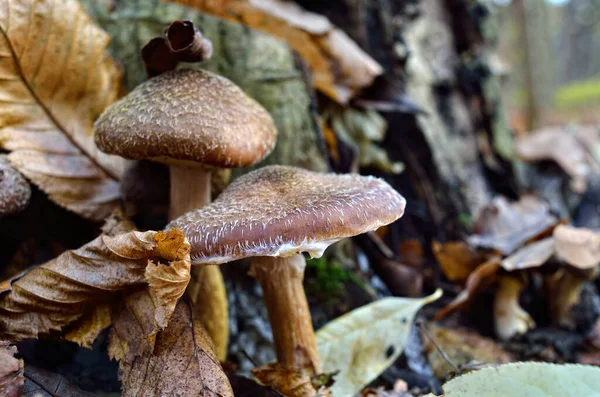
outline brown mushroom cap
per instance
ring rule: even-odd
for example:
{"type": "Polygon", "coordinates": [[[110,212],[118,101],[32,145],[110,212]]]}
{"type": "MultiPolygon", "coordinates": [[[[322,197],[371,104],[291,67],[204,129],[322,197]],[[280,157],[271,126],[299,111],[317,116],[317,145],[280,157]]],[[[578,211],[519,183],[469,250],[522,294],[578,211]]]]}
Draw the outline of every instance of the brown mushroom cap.
{"type": "Polygon", "coordinates": [[[329,245],[338,240],[367,232],[397,220],[403,215],[406,200],[384,181],[378,178],[353,175],[324,174],[286,166],[266,166],[235,179],[214,202],[203,208],[186,214],[170,223],[167,228],[178,228],[184,231],[192,246],[192,259],[194,264],[217,264],[254,256],[288,256],[302,252],[308,252],[314,256],[320,256],[329,245]]]}
{"type": "Polygon", "coordinates": [[[139,85],[130,94],[108,107],[96,122],[94,128],[96,145],[104,152],[132,159],[149,159],[169,163],[198,163],[226,168],[233,168],[251,165],[263,159],[274,148],[277,132],[269,113],[228,79],[202,70],[178,70],[159,75],[139,85]]]}
{"type": "Polygon", "coordinates": [[[6,215],[15,213],[24,209],[28,203],[31,195],[30,185],[20,173],[12,167],[5,156],[0,156],[0,215],[6,215]]]}

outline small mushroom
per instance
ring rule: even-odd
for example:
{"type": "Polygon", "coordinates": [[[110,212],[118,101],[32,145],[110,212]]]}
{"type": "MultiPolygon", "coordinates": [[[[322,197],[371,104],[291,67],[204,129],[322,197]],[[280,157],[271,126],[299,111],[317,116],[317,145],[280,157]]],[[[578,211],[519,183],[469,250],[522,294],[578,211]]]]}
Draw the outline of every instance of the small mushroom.
{"type": "MultiPolygon", "coordinates": [[[[131,159],[146,159],[168,164],[170,174],[170,194],[169,219],[173,219],[189,211],[202,207],[211,201],[211,167],[232,168],[252,165],[262,160],[273,148],[276,141],[277,131],[268,112],[228,79],[203,70],[176,70],[161,74],[141,84],[125,97],[108,107],[94,124],[95,142],[102,151],[131,159]]],[[[208,302],[194,302],[196,307],[221,305],[221,309],[209,313],[223,312],[222,317],[211,319],[205,324],[216,345],[218,356],[224,360],[227,338],[226,297],[224,286],[220,294],[210,293],[197,298],[212,300],[208,302]],[[221,329],[216,333],[211,333],[211,329],[221,329]],[[212,321],[220,322],[217,327],[212,321]]],[[[211,277],[207,285],[219,285],[223,283],[219,268],[203,270],[204,277],[211,277]]],[[[194,279],[200,279],[199,270],[192,269],[194,279]]]]}
{"type": "Polygon", "coordinates": [[[311,368],[317,374],[321,369],[310,314],[302,284],[305,262],[302,252],[307,252],[313,257],[319,257],[328,246],[341,239],[374,230],[400,218],[404,211],[405,199],[381,179],[352,175],[323,174],[286,166],[267,166],[238,178],[212,203],[202,209],[188,213],[172,222],[168,227],[181,228],[188,237],[192,246],[192,261],[196,264],[219,264],[253,256],[251,272],[261,284],[272,327],[278,361],[284,365],[311,368]]]}
{"type": "Polygon", "coordinates": [[[548,291],[550,311],[553,322],[572,329],[575,324],[572,315],[572,308],[578,303],[582,286],[585,282],[594,280],[598,276],[600,260],[600,232],[589,229],[560,225],[553,232],[556,254],[566,265],[555,274],[546,279],[546,287],[548,291]]]}
{"type": "Polygon", "coordinates": [[[31,194],[30,185],[22,175],[15,169],[11,166],[6,156],[0,156],[0,216],[13,214],[22,211],[28,204],[31,194]]]}
{"type": "Polygon", "coordinates": [[[535,327],[535,322],[527,312],[520,306],[519,301],[520,293],[527,284],[525,278],[512,275],[503,275],[498,277],[497,281],[498,285],[494,300],[494,308],[493,306],[496,333],[500,339],[505,340],[511,339],[514,336],[522,334],[535,327]]]}

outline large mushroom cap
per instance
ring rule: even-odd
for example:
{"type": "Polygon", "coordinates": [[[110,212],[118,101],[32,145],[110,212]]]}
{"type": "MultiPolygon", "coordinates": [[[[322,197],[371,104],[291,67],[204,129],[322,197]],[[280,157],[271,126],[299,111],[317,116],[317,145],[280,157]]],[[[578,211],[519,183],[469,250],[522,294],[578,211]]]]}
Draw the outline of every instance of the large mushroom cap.
{"type": "Polygon", "coordinates": [[[217,264],[252,256],[287,256],[302,252],[308,252],[314,256],[320,256],[329,245],[338,240],[367,232],[397,220],[403,215],[406,200],[383,180],[372,177],[318,173],[287,166],[267,166],[237,178],[214,202],[199,210],[188,213],[170,223],[169,228],[178,228],[184,231],[192,246],[192,259],[195,264],[217,264]]]}
{"type": "Polygon", "coordinates": [[[139,85],[130,94],[108,107],[96,122],[94,128],[96,145],[105,152],[133,159],[150,159],[169,163],[196,162],[223,168],[233,168],[251,165],[263,159],[274,147],[276,140],[276,129],[269,113],[228,79],[203,70],[178,70],[159,75],[139,85]]]}
{"type": "Polygon", "coordinates": [[[20,173],[12,167],[5,156],[0,156],[0,216],[3,215],[13,214],[22,210],[27,206],[31,195],[30,185],[20,173]]]}

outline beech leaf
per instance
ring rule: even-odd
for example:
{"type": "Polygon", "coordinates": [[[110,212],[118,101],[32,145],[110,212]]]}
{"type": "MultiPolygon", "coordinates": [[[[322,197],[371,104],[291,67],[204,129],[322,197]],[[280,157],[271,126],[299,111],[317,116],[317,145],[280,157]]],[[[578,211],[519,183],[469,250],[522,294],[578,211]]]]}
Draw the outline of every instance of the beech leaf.
{"type": "MultiPolygon", "coordinates": [[[[190,277],[190,245],[180,230],[171,230],[167,232],[141,232],[133,231],[115,236],[102,235],[77,250],[67,251],[56,258],[0,285],[0,336],[15,341],[38,336],[53,330],[61,330],[72,323],[76,328],[66,335],[69,340],[88,346],[100,330],[110,323],[99,305],[114,300],[119,292],[128,292],[133,288],[149,283],[157,305],[153,318],[158,328],[164,327],[175,306],[177,300],[184,292],[190,277]]],[[[113,226],[114,230],[120,230],[118,226],[113,226]]]]}
{"type": "Polygon", "coordinates": [[[161,396],[165,395],[217,397],[233,397],[231,386],[215,354],[213,342],[185,300],[179,301],[167,327],[158,333],[154,332],[153,317],[156,307],[153,297],[145,289],[127,296],[124,303],[113,315],[113,326],[110,331],[109,348],[109,356],[120,360],[120,367],[123,396],[161,396]]]}
{"type": "MultiPolygon", "coordinates": [[[[465,374],[446,383],[443,387],[445,397],[486,397],[509,396],[548,397],[566,397],[599,396],[598,379],[600,375],[600,368],[592,366],[569,364],[563,365],[534,362],[518,362],[485,368],[465,374]]],[[[432,393],[424,397],[435,397],[432,393]]]]}
{"type": "Polygon", "coordinates": [[[331,390],[332,395],[339,397],[353,396],[394,362],[401,353],[407,340],[414,316],[421,307],[439,298],[442,294],[440,289],[431,295],[420,299],[388,297],[377,301],[354,310],[338,318],[327,324],[315,334],[324,372],[330,372],[339,371],[331,390]]]}
{"type": "Polygon", "coordinates": [[[69,397],[93,397],[96,395],[82,390],[68,381],[61,375],[39,368],[28,365],[25,366],[25,377],[26,379],[24,391],[22,397],[54,397],[58,396],[69,397]]]}
{"type": "Polygon", "coordinates": [[[90,219],[99,220],[105,218],[116,205],[119,194],[118,179],[123,171],[125,160],[115,156],[109,156],[99,151],[93,141],[92,127],[94,121],[106,107],[117,98],[121,75],[116,65],[106,52],[110,37],[95,25],[76,0],[17,0],[0,4],[0,80],[0,148],[10,151],[9,162],[58,204],[90,219]]]}
{"type": "Polygon", "coordinates": [[[0,396],[11,397],[16,397],[20,396],[23,389],[24,382],[23,371],[23,360],[15,358],[13,355],[17,353],[17,349],[15,346],[11,346],[9,342],[4,341],[0,341],[0,396]]]}

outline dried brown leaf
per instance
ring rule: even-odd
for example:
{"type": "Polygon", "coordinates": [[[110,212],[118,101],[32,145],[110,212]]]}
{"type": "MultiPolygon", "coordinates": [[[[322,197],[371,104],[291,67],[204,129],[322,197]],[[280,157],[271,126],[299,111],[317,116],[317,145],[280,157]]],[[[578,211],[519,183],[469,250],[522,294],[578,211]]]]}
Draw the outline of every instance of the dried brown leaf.
{"type": "Polygon", "coordinates": [[[156,37],[148,42],[142,49],[141,53],[142,57],[148,77],[153,77],[158,75],[175,69],[179,62],[176,57],[171,51],[166,39],[163,37],[156,37]]]}
{"type": "Polygon", "coordinates": [[[93,397],[96,395],[82,390],[68,381],[61,375],[39,368],[28,365],[25,366],[25,388],[22,396],[27,397],[93,397]]]}
{"type": "Polygon", "coordinates": [[[250,372],[263,384],[271,387],[287,397],[331,397],[330,393],[325,387],[314,384],[311,376],[313,371],[286,366],[278,363],[272,363],[254,369],[250,372]]]}
{"type": "Polygon", "coordinates": [[[436,241],[432,241],[432,249],[442,271],[448,280],[455,282],[464,282],[477,267],[484,262],[489,255],[474,249],[468,244],[462,241],[454,241],[443,243],[436,241]]]}
{"type": "Polygon", "coordinates": [[[258,384],[257,382],[253,380],[234,373],[228,372],[227,376],[230,382],[235,396],[238,397],[284,397],[282,394],[270,387],[258,384]]]}
{"type": "Polygon", "coordinates": [[[0,7],[0,74],[3,80],[0,91],[0,147],[10,151],[9,160],[18,170],[50,196],[53,201],[83,216],[96,220],[104,219],[116,205],[119,194],[118,178],[122,172],[125,163],[123,159],[101,153],[93,143],[92,126],[95,119],[117,97],[121,76],[116,65],[106,53],[109,36],[96,26],[76,0],[15,0],[0,7]]]}
{"type": "Polygon", "coordinates": [[[217,8],[208,0],[175,0],[176,3],[184,4],[215,15],[228,20],[242,23],[248,27],[268,33],[285,40],[310,66],[315,87],[329,97],[341,104],[346,104],[361,89],[371,84],[374,79],[383,72],[382,67],[361,49],[343,32],[331,24],[328,19],[320,15],[304,10],[292,2],[277,0],[229,0],[217,8]]]}
{"type": "Polygon", "coordinates": [[[4,341],[0,341],[0,396],[12,397],[16,397],[20,396],[24,386],[23,367],[23,360],[14,358],[14,356],[17,352],[17,348],[15,346],[11,346],[9,342],[4,341]]]}
{"type": "MultiPolygon", "coordinates": [[[[180,230],[166,232],[141,232],[133,231],[115,236],[102,235],[79,249],[65,252],[56,258],[27,272],[20,277],[5,284],[6,288],[0,291],[0,336],[16,341],[46,333],[52,330],[60,330],[80,319],[97,305],[111,301],[121,292],[149,283],[158,303],[154,319],[160,328],[164,325],[177,300],[184,292],[188,282],[190,269],[189,244],[180,230]]],[[[89,332],[78,330],[74,339],[85,345],[91,336],[89,332]]],[[[96,329],[100,326],[82,325],[83,329],[96,329]]],[[[101,316],[97,319],[105,325],[107,319],[101,316]]]]}
{"type": "Polygon", "coordinates": [[[513,254],[506,258],[502,262],[502,266],[505,270],[510,271],[525,269],[529,268],[538,267],[546,263],[551,258],[555,251],[555,245],[553,237],[549,237],[544,239],[534,242],[523,247],[518,250],[513,254]]]}
{"type": "Polygon", "coordinates": [[[555,228],[553,233],[557,255],[566,262],[571,265],[580,269],[591,269],[600,263],[600,232],[584,228],[578,228],[570,226],[559,225],[555,228]]]}
{"type": "Polygon", "coordinates": [[[183,21],[179,20],[173,22],[165,31],[165,39],[170,50],[177,58],[180,62],[202,62],[210,59],[213,52],[213,46],[211,41],[203,36],[199,29],[195,27],[192,21],[183,21]]]}
{"type": "Polygon", "coordinates": [[[533,196],[525,196],[516,202],[510,202],[503,197],[497,197],[487,206],[482,209],[478,215],[474,227],[475,234],[469,237],[468,242],[475,247],[489,248],[497,250],[506,255],[510,254],[521,245],[528,241],[546,233],[559,224],[560,220],[551,213],[548,204],[533,196]]]}
{"type": "Polygon", "coordinates": [[[121,307],[113,315],[113,326],[110,332],[109,355],[120,360],[121,379],[124,397],[133,396],[161,396],[165,395],[194,396],[233,397],[231,386],[216,357],[213,344],[204,328],[194,317],[189,305],[184,299],[179,302],[166,328],[156,334],[153,324],[153,314],[156,309],[153,297],[145,290],[128,295],[121,307]]]}
{"type": "Polygon", "coordinates": [[[518,157],[525,161],[534,162],[544,160],[553,160],[571,177],[573,190],[580,193],[584,192],[587,188],[587,181],[592,170],[593,156],[589,150],[599,143],[597,128],[593,126],[575,126],[568,128],[558,127],[547,127],[530,133],[520,138],[516,143],[518,157]]]}
{"type": "Polygon", "coordinates": [[[444,317],[451,312],[466,307],[474,300],[481,289],[493,283],[496,279],[496,275],[501,266],[501,259],[498,257],[493,257],[488,260],[476,268],[469,276],[466,282],[465,287],[456,297],[456,298],[440,311],[433,319],[438,320],[444,317]]]}

